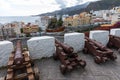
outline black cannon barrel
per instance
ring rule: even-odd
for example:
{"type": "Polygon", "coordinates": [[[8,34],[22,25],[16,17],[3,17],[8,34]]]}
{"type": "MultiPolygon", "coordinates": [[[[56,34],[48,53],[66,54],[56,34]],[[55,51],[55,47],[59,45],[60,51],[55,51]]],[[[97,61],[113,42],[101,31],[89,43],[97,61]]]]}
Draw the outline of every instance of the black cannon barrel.
{"type": "Polygon", "coordinates": [[[19,65],[17,64],[22,64],[23,62],[23,58],[24,60],[22,53],[22,48],[21,41],[19,39],[16,44],[15,55],[14,60],[14,64],[19,65]]]}
{"type": "Polygon", "coordinates": [[[63,43],[56,39],[55,38],[55,43],[62,47],[65,52],[68,53],[73,53],[74,50],[73,47],[67,45],[63,43]]]}
{"type": "Polygon", "coordinates": [[[100,48],[101,50],[105,50],[107,48],[102,44],[100,43],[95,40],[90,39],[87,37],[85,37],[85,39],[92,43],[96,46],[100,48]]]}

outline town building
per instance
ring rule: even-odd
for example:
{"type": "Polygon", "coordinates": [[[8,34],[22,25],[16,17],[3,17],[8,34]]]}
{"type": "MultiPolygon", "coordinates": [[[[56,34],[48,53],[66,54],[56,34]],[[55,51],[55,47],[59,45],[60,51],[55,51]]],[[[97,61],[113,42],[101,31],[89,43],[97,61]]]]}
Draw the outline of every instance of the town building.
{"type": "Polygon", "coordinates": [[[17,38],[20,38],[18,37],[22,36],[21,29],[24,25],[24,23],[22,22],[12,22],[11,24],[11,28],[13,28],[17,38]]]}
{"type": "Polygon", "coordinates": [[[120,21],[120,13],[114,13],[111,18],[111,24],[113,24],[119,21],[120,21]]]}
{"type": "Polygon", "coordinates": [[[73,26],[73,16],[68,16],[70,17],[66,17],[64,20],[64,26],[73,26]]]}
{"type": "Polygon", "coordinates": [[[92,15],[86,12],[82,12],[81,14],[80,12],[80,25],[92,24],[91,23],[91,19],[92,17],[90,16],[92,15]]]}
{"type": "Polygon", "coordinates": [[[62,21],[66,20],[64,19],[66,18],[70,15],[66,14],[64,15],[62,15],[62,21]]]}
{"type": "Polygon", "coordinates": [[[30,26],[27,25],[23,27],[23,33],[27,34],[30,33],[34,33],[39,32],[39,26],[37,25],[28,25],[30,26]]]}
{"type": "Polygon", "coordinates": [[[77,26],[89,24],[91,24],[91,14],[90,14],[86,12],[81,12],[83,13],[78,14],[80,15],[76,14],[72,16],[69,16],[64,19],[64,26],[75,26],[73,27],[77,26]]]}
{"type": "Polygon", "coordinates": [[[120,6],[116,6],[118,7],[113,7],[110,11],[113,13],[120,13],[120,6]]]}
{"type": "Polygon", "coordinates": [[[16,35],[14,31],[14,28],[12,28],[10,23],[6,24],[4,24],[3,27],[1,27],[2,38],[5,39],[11,38],[15,36],[16,35]]]}
{"type": "Polygon", "coordinates": [[[76,14],[76,15],[73,16],[73,25],[71,26],[79,26],[80,24],[80,16],[76,14]]]}
{"type": "Polygon", "coordinates": [[[46,30],[46,29],[50,22],[50,17],[48,16],[41,16],[39,22],[39,26],[43,29],[41,30],[46,30]]]}

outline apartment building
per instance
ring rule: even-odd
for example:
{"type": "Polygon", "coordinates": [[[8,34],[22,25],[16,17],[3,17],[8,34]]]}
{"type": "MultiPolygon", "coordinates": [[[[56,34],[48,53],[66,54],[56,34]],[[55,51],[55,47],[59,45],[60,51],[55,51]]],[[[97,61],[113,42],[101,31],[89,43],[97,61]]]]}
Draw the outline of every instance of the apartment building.
{"type": "Polygon", "coordinates": [[[119,21],[120,21],[120,13],[114,13],[111,18],[111,24],[113,24],[119,21]]]}

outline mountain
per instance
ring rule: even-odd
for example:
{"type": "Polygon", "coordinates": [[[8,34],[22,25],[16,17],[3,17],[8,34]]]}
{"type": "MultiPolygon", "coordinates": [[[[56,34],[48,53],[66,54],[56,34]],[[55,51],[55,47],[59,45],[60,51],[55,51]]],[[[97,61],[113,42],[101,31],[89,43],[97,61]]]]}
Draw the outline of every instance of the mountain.
{"type": "Polygon", "coordinates": [[[90,2],[84,3],[86,4],[78,5],[76,6],[63,9],[48,13],[41,14],[38,16],[43,16],[56,15],[54,14],[60,15],[67,14],[71,15],[78,14],[84,11],[89,12],[91,10],[103,10],[110,9],[116,6],[120,6],[120,0],[99,0],[101,1],[90,2]]]}
{"type": "Polygon", "coordinates": [[[100,0],[102,1],[92,2],[85,8],[85,11],[96,10],[102,10],[111,9],[116,6],[120,6],[120,0],[100,0]]]}
{"type": "Polygon", "coordinates": [[[70,11],[71,13],[70,14],[75,14],[73,13],[72,12],[73,12],[77,11],[81,9],[83,9],[88,6],[88,4],[91,2],[86,2],[88,3],[84,3],[84,4],[71,7],[66,8],[59,10],[53,12],[40,14],[39,16],[43,16],[56,15],[56,14],[59,15],[68,14],[70,11]]]}

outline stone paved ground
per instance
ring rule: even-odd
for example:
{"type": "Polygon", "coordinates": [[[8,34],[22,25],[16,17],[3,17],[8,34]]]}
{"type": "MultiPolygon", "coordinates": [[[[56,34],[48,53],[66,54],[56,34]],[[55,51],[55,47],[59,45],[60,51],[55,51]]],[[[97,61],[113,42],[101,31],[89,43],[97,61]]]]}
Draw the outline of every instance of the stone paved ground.
{"type": "MultiPolygon", "coordinates": [[[[59,67],[60,63],[59,61],[55,61],[51,58],[47,59],[37,60],[35,61],[35,65],[39,68],[40,74],[39,73],[40,79],[41,80],[120,80],[120,53],[119,55],[117,51],[114,52],[117,54],[118,58],[116,61],[109,61],[105,63],[103,63],[99,65],[95,63],[94,62],[93,58],[92,56],[87,54],[84,54],[81,52],[78,54],[81,55],[82,59],[86,60],[87,64],[86,68],[85,69],[79,68],[81,69],[77,69],[71,72],[72,73],[67,73],[66,75],[62,75],[60,72],[59,67]]],[[[6,74],[6,69],[1,69],[0,72],[0,80],[3,80],[3,78],[6,74]]]]}
{"type": "Polygon", "coordinates": [[[66,75],[62,75],[60,72],[59,67],[60,63],[59,61],[55,61],[52,59],[44,59],[40,61],[36,61],[37,66],[38,65],[40,72],[40,76],[41,80],[120,80],[120,54],[117,53],[117,51],[114,52],[117,54],[118,58],[116,61],[109,61],[105,63],[99,65],[95,63],[94,62],[93,57],[87,54],[88,55],[81,53],[83,52],[78,53],[81,55],[82,59],[86,60],[87,64],[86,68],[85,69],[79,68],[81,69],[77,69],[71,72],[72,73],[67,73],[66,75]]]}
{"type": "Polygon", "coordinates": [[[0,80],[4,80],[5,74],[6,76],[6,70],[8,69],[0,69],[0,80]]]}

